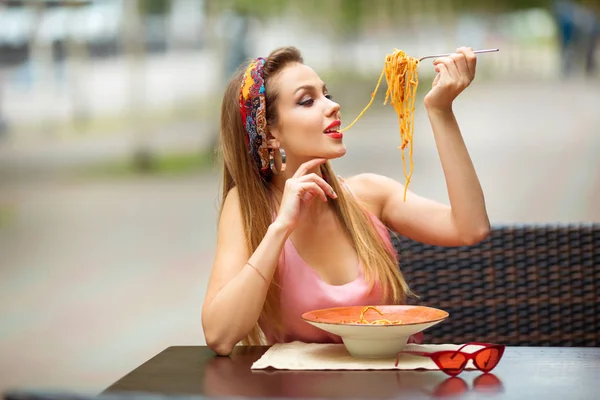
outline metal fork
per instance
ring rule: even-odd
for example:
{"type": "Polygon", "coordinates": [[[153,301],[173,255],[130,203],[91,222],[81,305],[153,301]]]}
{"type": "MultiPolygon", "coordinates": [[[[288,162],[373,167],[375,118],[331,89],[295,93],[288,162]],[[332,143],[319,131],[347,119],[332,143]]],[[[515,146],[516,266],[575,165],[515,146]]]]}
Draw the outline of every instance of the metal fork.
{"type": "MultiPolygon", "coordinates": [[[[451,55],[455,53],[448,53],[450,54],[446,54],[430,55],[426,56],[419,59],[419,62],[423,61],[425,59],[433,58],[446,57],[451,55]]],[[[497,48],[495,49],[491,49],[479,50],[473,52],[476,54],[483,53],[496,52],[500,50],[497,48]]]]}

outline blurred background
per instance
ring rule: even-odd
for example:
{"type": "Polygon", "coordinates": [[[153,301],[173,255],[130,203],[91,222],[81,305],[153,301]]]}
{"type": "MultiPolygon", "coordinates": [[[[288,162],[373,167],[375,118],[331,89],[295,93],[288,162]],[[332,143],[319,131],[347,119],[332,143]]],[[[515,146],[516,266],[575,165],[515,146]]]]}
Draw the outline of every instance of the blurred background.
{"type": "MultiPolygon", "coordinates": [[[[599,64],[600,4],[599,0],[174,0],[16,1],[0,0],[0,388],[56,388],[98,392],[169,345],[204,345],[200,316],[205,289],[213,258],[220,189],[220,170],[213,153],[219,127],[219,108],[224,85],[235,68],[248,57],[265,56],[279,45],[296,45],[308,63],[320,74],[341,106],[345,125],[352,121],[369,100],[387,54],[398,48],[416,57],[453,51],[462,44],[476,49],[497,48],[501,51],[478,56],[477,80],[455,101],[455,111],[485,192],[492,224],[600,222],[600,79],[599,64]]],[[[396,116],[392,108],[383,105],[384,83],[373,106],[345,137],[348,155],[332,162],[338,174],[345,176],[361,172],[383,173],[404,182],[396,116]]],[[[445,182],[422,100],[434,77],[431,63],[420,65],[420,82],[415,121],[414,173],[410,188],[418,193],[448,203],[445,182]]]]}

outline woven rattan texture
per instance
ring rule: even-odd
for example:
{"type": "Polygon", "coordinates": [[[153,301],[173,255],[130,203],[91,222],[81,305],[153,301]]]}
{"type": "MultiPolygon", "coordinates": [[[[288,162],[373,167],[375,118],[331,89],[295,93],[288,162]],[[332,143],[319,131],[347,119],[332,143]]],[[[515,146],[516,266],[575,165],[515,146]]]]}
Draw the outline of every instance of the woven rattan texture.
{"type": "Polygon", "coordinates": [[[537,226],[494,226],[488,238],[477,245],[461,247],[442,247],[426,245],[398,236],[392,240],[400,258],[400,268],[411,288],[421,298],[409,299],[408,303],[425,305],[449,311],[450,316],[447,320],[425,331],[425,340],[429,343],[459,343],[471,341],[486,341],[518,346],[600,346],[600,255],[600,224],[590,225],[537,226]]]}

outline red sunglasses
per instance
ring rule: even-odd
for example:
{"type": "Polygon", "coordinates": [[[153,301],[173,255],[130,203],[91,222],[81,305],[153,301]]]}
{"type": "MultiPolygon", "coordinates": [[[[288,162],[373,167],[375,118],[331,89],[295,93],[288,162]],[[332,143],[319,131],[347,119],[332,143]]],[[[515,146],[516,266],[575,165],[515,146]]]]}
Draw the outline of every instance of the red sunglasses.
{"type": "Polygon", "coordinates": [[[455,376],[461,373],[466,366],[468,361],[472,360],[476,368],[485,373],[487,373],[494,369],[500,360],[505,350],[505,346],[497,344],[474,342],[470,342],[463,345],[458,350],[445,350],[431,353],[415,351],[401,351],[397,356],[395,366],[398,366],[399,359],[401,354],[408,354],[427,357],[430,357],[442,371],[451,376],[455,376]],[[483,346],[485,347],[472,353],[468,353],[460,351],[467,346],[483,346]]]}

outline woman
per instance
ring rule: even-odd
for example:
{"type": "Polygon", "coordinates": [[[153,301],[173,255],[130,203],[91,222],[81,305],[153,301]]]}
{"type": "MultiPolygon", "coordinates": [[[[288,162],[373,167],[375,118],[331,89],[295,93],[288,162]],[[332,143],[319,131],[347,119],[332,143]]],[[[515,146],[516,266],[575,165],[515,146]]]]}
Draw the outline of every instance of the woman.
{"type": "Polygon", "coordinates": [[[434,60],[437,75],[425,102],[446,178],[451,207],[409,193],[404,201],[404,185],[383,176],[363,174],[343,180],[334,174],[328,160],[343,156],[346,152],[340,128],[340,106],[331,99],[326,87],[313,70],[305,65],[297,48],[287,47],[275,50],[265,59],[256,59],[233,77],[224,94],[221,113],[221,140],[224,165],[223,197],[219,222],[216,254],[203,308],[202,319],[207,345],[219,355],[228,355],[237,343],[253,344],[298,341],[311,342],[340,342],[340,338],[322,331],[302,321],[302,313],[316,309],[347,305],[402,304],[410,291],[401,273],[386,226],[404,236],[426,243],[447,246],[476,244],[488,235],[489,225],[482,190],[452,111],[452,101],[474,79],[477,58],[471,49],[460,47],[455,55],[434,60]]]}

